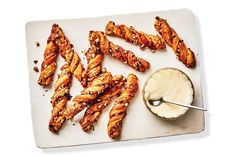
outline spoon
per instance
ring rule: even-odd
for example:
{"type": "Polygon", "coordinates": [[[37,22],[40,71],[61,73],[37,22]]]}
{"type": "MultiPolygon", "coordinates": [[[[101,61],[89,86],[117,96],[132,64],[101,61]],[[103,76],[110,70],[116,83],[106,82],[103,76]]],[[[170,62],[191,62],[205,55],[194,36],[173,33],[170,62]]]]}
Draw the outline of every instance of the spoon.
{"type": "Polygon", "coordinates": [[[161,97],[160,99],[156,100],[148,99],[150,100],[148,100],[151,105],[154,106],[159,106],[163,103],[165,103],[163,102],[169,103],[180,106],[184,107],[188,107],[189,108],[203,111],[207,111],[208,110],[200,107],[189,105],[187,105],[183,104],[170,101],[165,100],[161,97]]]}

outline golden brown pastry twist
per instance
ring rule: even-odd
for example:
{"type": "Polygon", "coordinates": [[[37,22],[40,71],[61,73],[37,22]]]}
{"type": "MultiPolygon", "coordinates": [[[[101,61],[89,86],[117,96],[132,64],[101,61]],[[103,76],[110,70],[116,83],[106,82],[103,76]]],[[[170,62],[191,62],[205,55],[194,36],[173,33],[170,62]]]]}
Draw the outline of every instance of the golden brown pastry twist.
{"type": "Polygon", "coordinates": [[[166,47],[165,43],[162,38],[157,35],[156,36],[139,31],[135,30],[132,26],[128,27],[124,25],[117,25],[112,21],[111,21],[107,23],[105,31],[106,35],[110,35],[119,37],[124,39],[128,42],[132,43],[136,45],[140,45],[140,48],[143,49],[146,47],[154,51],[158,49],[165,49],[166,47]]]}
{"type": "Polygon", "coordinates": [[[86,51],[87,67],[87,81],[90,82],[93,80],[101,73],[102,69],[103,53],[100,52],[95,45],[91,45],[87,51],[86,51]]]}
{"type": "Polygon", "coordinates": [[[126,80],[122,75],[117,75],[113,77],[112,82],[112,83],[108,89],[100,96],[93,102],[93,104],[88,107],[85,113],[83,118],[80,120],[80,124],[83,130],[83,131],[87,132],[93,130],[94,128],[93,124],[96,122],[102,113],[103,109],[111,103],[112,97],[117,96],[120,91],[126,80]]]}
{"type": "Polygon", "coordinates": [[[60,129],[66,120],[67,119],[71,119],[78,113],[84,109],[87,105],[87,103],[89,103],[97,98],[97,96],[103,92],[110,84],[112,80],[112,76],[111,73],[105,72],[92,81],[89,87],[86,87],[81,93],[81,94],[77,96],[73,99],[72,104],[66,107],[62,114],[58,115],[58,120],[59,118],[60,122],[59,124],[58,122],[56,127],[58,128],[57,132],[60,129]]]}
{"type": "Polygon", "coordinates": [[[136,56],[135,55],[132,51],[126,50],[120,46],[114,44],[107,39],[103,32],[95,31],[90,31],[89,38],[90,44],[94,44],[95,45],[99,48],[101,52],[107,55],[110,55],[124,63],[129,65],[131,67],[140,72],[144,72],[148,69],[150,68],[150,63],[147,61],[143,59],[136,56]]]}
{"type": "Polygon", "coordinates": [[[115,139],[119,138],[121,133],[122,123],[123,120],[126,115],[126,113],[129,103],[134,96],[138,89],[138,78],[133,74],[129,74],[127,78],[127,81],[124,89],[122,90],[120,95],[116,100],[113,107],[110,112],[109,115],[108,130],[108,134],[111,138],[115,139]]]}
{"type": "Polygon", "coordinates": [[[173,28],[170,27],[166,20],[163,19],[157,16],[154,24],[155,28],[160,34],[164,39],[167,44],[172,47],[178,59],[188,68],[195,67],[196,63],[195,56],[192,50],[191,49],[186,47],[183,41],[183,40],[180,39],[178,35],[173,28]]]}
{"type": "Polygon", "coordinates": [[[47,45],[44,54],[44,59],[41,65],[41,70],[40,75],[38,80],[38,84],[44,87],[46,87],[51,84],[51,83],[53,79],[53,75],[55,71],[57,66],[56,62],[56,58],[58,53],[58,47],[51,38],[51,37],[55,35],[52,26],[51,34],[47,41],[47,45]]]}
{"type": "Polygon", "coordinates": [[[89,103],[94,100],[102,93],[108,88],[112,81],[112,77],[111,73],[107,72],[105,73],[103,73],[92,81],[90,85],[82,91],[80,95],[76,96],[73,100],[72,104],[69,106],[67,106],[66,110],[63,115],[64,115],[66,119],[71,119],[77,114],[84,109],[87,105],[87,103],[89,103]]]}
{"type": "Polygon", "coordinates": [[[62,125],[60,124],[64,122],[62,115],[65,109],[67,101],[71,98],[70,94],[69,93],[72,79],[72,75],[69,69],[69,68],[68,64],[64,64],[61,69],[61,73],[58,78],[54,85],[54,89],[55,91],[51,99],[51,103],[53,107],[51,118],[49,122],[49,130],[53,132],[58,132],[62,125]]]}
{"type": "Polygon", "coordinates": [[[54,35],[51,37],[55,42],[58,46],[62,57],[66,60],[69,65],[69,68],[70,70],[74,75],[81,83],[83,87],[86,87],[87,83],[86,80],[86,71],[83,66],[81,62],[81,60],[77,53],[74,50],[73,46],[67,38],[61,28],[57,24],[53,24],[54,35]]]}

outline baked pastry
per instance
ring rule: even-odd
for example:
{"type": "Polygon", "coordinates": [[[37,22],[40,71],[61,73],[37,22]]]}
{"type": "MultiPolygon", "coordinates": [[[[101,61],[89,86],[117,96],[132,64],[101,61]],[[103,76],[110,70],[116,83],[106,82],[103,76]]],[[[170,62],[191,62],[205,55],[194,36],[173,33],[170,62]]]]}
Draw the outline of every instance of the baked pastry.
{"type": "Polygon", "coordinates": [[[160,34],[164,39],[167,44],[172,47],[177,57],[186,67],[190,68],[195,67],[196,63],[195,56],[193,52],[190,48],[187,48],[182,39],[180,39],[178,35],[173,28],[170,27],[166,20],[161,18],[157,16],[154,24],[155,28],[160,34]]]}
{"type": "Polygon", "coordinates": [[[91,101],[95,100],[99,94],[101,94],[110,84],[112,80],[112,74],[107,72],[102,74],[92,81],[89,87],[85,88],[81,93],[80,95],[76,96],[73,100],[71,105],[67,106],[66,107],[62,114],[58,115],[58,118],[56,119],[60,120],[59,123],[55,123],[57,124],[53,126],[57,128],[58,128],[57,131],[60,129],[66,120],[67,119],[71,119],[78,113],[84,109],[87,105],[87,103],[91,103],[91,101]]]}
{"type": "Polygon", "coordinates": [[[102,113],[103,109],[110,104],[111,101],[114,96],[117,96],[120,91],[126,80],[122,75],[117,75],[112,78],[112,83],[109,88],[90,105],[85,112],[84,117],[80,120],[80,124],[83,130],[83,131],[87,132],[93,130],[94,128],[93,124],[96,122],[102,113]]]}
{"type": "Polygon", "coordinates": [[[129,74],[127,78],[127,81],[124,89],[122,90],[120,95],[116,100],[113,107],[110,112],[109,115],[108,130],[108,134],[111,138],[116,139],[120,137],[122,125],[122,122],[126,115],[126,112],[129,104],[131,100],[135,95],[138,89],[138,80],[137,76],[133,74],[129,74]]]}
{"type": "Polygon", "coordinates": [[[61,69],[61,73],[58,78],[54,85],[54,89],[55,91],[51,99],[51,103],[53,108],[51,118],[49,122],[49,130],[53,132],[58,132],[62,125],[61,126],[61,121],[63,124],[64,120],[61,116],[63,113],[65,109],[67,101],[71,98],[70,94],[69,93],[72,79],[72,75],[69,69],[69,68],[68,64],[64,64],[61,69]]]}
{"type": "Polygon", "coordinates": [[[89,38],[90,43],[91,45],[95,45],[99,48],[101,52],[107,55],[110,55],[124,63],[127,64],[134,69],[140,72],[144,72],[148,69],[150,68],[150,63],[147,61],[143,59],[136,56],[135,55],[132,51],[126,50],[120,46],[116,45],[108,40],[106,36],[105,36],[103,32],[95,31],[90,31],[89,38]]]}
{"type": "MultiPolygon", "coordinates": [[[[40,75],[38,80],[38,84],[44,87],[46,87],[50,85],[53,79],[53,76],[57,66],[56,59],[58,51],[58,46],[53,42],[55,41],[50,40],[50,36],[47,42],[47,45],[44,54],[44,59],[41,65],[41,70],[40,75]]],[[[52,31],[51,34],[52,36],[52,31]]]]}
{"type": "Polygon", "coordinates": [[[86,87],[87,83],[86,75],[86,71],[83,66],[81,62],[81,60],[77,53],[74,50],[73,46],[67,38],[61,28],[57,24],[53,24],[54,35],[51,37],[55,42],[58,46],[62,57],[66,60],[69,65],[69,69],[80,82],[83,87],[86,87]]]}
{"type": "Polygon", "coordinates": [[[116,36],[124,39],[128,42],[132,43],[136,45],[140,45],[140,48],[143,49],[146,47],[154,51],[158,49],[165,49],[166,47],[165,43],[162,38],[157,35],[146,34],[146,33],[139,31],[135,30],[132,26],[128,27],[124,25],[117,25],[112,21],[111,21],[107,23],[105,31],[106,35],[116,36]]]}
{"type": "Polygon", "coordinates": [[[87,81],[90,82],[93,80],[101,73],[102,69],[103,53],[100,52],[95,45],[91,45],[87,51],[86,51],[87,67],[87,81]]]}
{"type": "Polygon", "coordinates": [[[83,90],[80,95],[76,96],[73,100],[71,105],[67,107],[63,115],[64,115],[66,119],[71,119],[77,114],[84,109],[87,105],[89,103],[94,100],[108,88],[112,81],[112,77],[111,73],[107,72],[103,73],[92,81],[90,85],[83,90]]]}

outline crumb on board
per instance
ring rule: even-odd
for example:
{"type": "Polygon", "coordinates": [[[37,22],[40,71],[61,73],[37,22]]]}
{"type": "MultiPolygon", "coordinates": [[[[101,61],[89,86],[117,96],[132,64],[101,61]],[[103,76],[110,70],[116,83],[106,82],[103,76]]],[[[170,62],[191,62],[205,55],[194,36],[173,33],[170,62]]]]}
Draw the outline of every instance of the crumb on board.
{"type": "Polygon", "coordinates": [[[73,123],[73,126],[75,126],[75,123],[73,123]]]}
{"type": "Polygon", "coordinates": [[[40,43],[39,42],[35,42],[35,44],[38,48],[40,45],[40,43]]]}
{"type": "Polygon", "coordinates": [[[36,64],[38,63],[38,60],[35,60],[33,61],[35,65],[36,64]]]}
{"type": "Polygon", "coordinates": [[[35,72],[39,72],[39,70],[37,66],[34,66],[33,69],[35,72]]]}
{"type": "Polygon", "coordinates": [[[46,89],[45,92],[48,92],[48,89],[46,89]]]}
{"type": "Polygon", "coordinates": [[[44,93],[43,96],[45,96],[44,93]]]}

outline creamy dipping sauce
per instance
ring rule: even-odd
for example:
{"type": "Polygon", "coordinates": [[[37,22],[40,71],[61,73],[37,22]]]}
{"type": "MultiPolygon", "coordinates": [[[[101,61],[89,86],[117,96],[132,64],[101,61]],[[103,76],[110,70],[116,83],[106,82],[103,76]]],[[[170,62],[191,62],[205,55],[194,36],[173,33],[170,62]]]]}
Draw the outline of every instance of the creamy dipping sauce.
{"type": "Polygon", "coordinates": [[[191,105],[193,101],[194,95],[194,91],[192,83],[188,76],[182,72],[177,69],[171,68],[166,68],[158,71],[151,76],[147,81],[144,87],[143,92],[144,100],[146,105],[152,113],[153,113],[160,117],[167,119],[175,119],[186,113],[187,109],[189,108],[179,106],[169,103],[164,103],[159,106],[153,106],[147,101],[150,100],[157,100],[161,98],[161,97],[165,100],[188,105],[191,105]]]}

